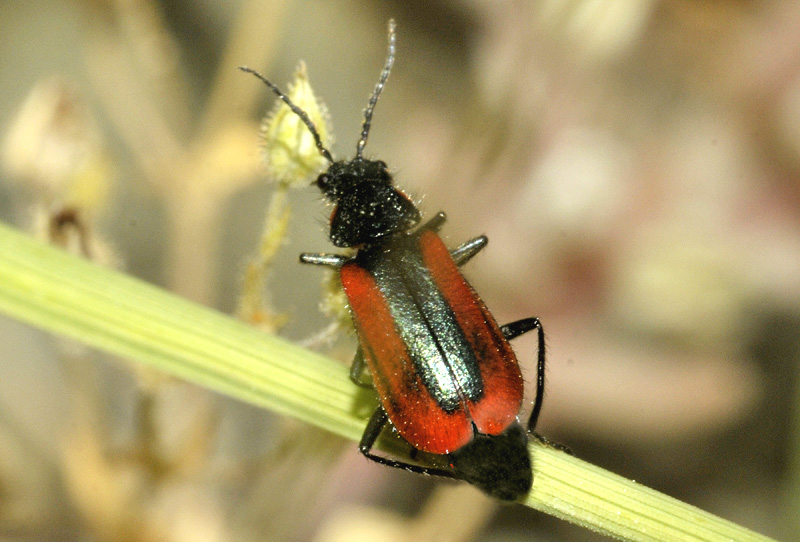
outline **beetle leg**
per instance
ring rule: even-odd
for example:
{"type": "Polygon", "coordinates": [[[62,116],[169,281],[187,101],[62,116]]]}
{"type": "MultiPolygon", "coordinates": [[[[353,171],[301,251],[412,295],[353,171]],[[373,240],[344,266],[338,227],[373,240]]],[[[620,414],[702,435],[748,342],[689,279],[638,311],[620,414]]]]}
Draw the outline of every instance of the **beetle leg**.
{"type": "Polygon", "coordinates": [[[373,388],[372,384],[368,382],[364,382],[361,378],[365,367],[365,360],[361,346],[359,346],[353,360],[350,371],[350,378],[353,383],[360,387],[371,389],[373,388]]]}
{"type": "Polygon", "coordinates": [[[479,236],[464,243],[450,252],[453,259],[458,266],[461,266],[465,264],[488,244],[488,238],[485,236],[479,236]]]}
{"type": "Polygon", "coordinates": [[[300,262],[305,264],[322,265],[339,269],[349,258],[345,256],[333,254],[315,253],[302,253],[300,256],[300,262]]]}
{"type": "Polygon", "coordinates": [[[544,334],[542,326],[538,318],[526,318],[501,326],[501,331],[508,341],[536,328],[538,335],[538,355],[537,366],[536,395],[531,413],[527,423],[527,428],[529,432],[533,433],[537,421],[541,410],[543,398],[545,381],[545,349],[544,334]]]}
{"type": "Polygon", "coordinates": [[[575,455],[570,448],[562,444],[555,442],[544,436],[532,430],[531,434],[540,442],[546,446],[550,447],[563,452],[569,455],[573,456],[575,455]]]}
{"type": "Polygon", "coordinates": [[[378,463],[395,468],[400,468],[412,472],[422,474],[454,478],[455,476],[453,472],[447,470],[425,467],[399,461],[376,455],[370,452],[388,421],[388,416],[382,407],[378,407],[370,419],[366,427],[359,444],[359,451],[367,458],[378,463]]]}
{"type": "Polygon", "coordinates": [[[506,339],[510,341],[517,337],[534,329],[538,329],[540,337],[540,346],[543,346],[543,332],[541,324],[538,318],[532,317],[530,318],[526,318],[500,326],[501,331],[506,339]]]}
{"type": "Polygon", "coordinates": [[[439,230],[446,220],[446,215],[443,211],[438,212],[438,213],[422,226],[420,227],[418,231],[425,230],[430,230],[436,232],[439,230]]]}

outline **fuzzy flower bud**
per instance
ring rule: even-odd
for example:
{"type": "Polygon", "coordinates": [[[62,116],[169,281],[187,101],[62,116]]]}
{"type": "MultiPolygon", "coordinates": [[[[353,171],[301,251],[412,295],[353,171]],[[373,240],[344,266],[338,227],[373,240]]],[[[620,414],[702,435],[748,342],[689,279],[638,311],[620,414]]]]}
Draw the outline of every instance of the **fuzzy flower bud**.
{"type": "MultiPolygon", "coordinates": [[[[328,162],[320,153],[313,136],[303,121],[283,102],[279,100],[275,108],[266,118],[262,126],[263,152],[269,175],[280,183],[288,185],[302,183],[325,166],[328,162]]],[[[287,95],[292,102],[305,112],[314,124],[324,145],[330,146],[331,138],[327,110],[314,94],[309,83],[304,63],[301,62],[295,73],[294,81],[289,88],[287,95]]]]}

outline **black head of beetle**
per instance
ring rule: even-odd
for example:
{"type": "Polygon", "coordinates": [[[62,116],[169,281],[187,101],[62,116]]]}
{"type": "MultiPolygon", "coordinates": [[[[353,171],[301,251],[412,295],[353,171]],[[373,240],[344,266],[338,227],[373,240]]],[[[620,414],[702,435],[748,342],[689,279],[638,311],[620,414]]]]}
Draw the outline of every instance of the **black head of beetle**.
{"type": "Polygon", "coordinates": [[[362,183],[376,183],[392,186],[392,178],[384,161],[368,160],[358,157],[349,161],[340,161],[332,163],[324,173],[320,174],[315,183],[332,202],[337,202],[341,197],[354,189],[362,183]]]}
{"type": "Polygon", "coordinates": [[[336,207],[331,217],[330,239],[335,246],[348,247],[375,242],[388,235],[408,230],[419,222],[420,214],[411,200],[401,191],[393,186],[392,179],[384,162],[364,159],[363,152],[369,133],[374,108],[391,71],[395,54],[395,21],[389,21],[389,51],[383,71],[365,110],[361,136],[357,144],[356,157],[348,161],[334,161],[330,152],[323,144],[318,131],[306,112],[294,104],[278,87],[254,70],[246,67],[239,67],[244,71],[254,74],[266,84],[305,124],[314,138],[319,151],[331,164],[327,170],[319,176],[315,183],[336,207]]]}

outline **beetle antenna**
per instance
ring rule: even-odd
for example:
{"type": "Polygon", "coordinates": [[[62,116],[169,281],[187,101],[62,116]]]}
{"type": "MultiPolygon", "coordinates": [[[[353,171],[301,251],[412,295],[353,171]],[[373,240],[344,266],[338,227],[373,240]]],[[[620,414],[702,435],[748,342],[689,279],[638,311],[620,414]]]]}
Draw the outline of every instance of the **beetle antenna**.
{"type": "Polygon", "coordinates": [[[253,74],[270,88],[303,122],[307,127],[314,138],[316,146],[322,156],[332,163],[334,162],[330,152],[323,144],[320,136],[313,121],[309,118],[308,114],[292,102],[277,86],[267,79],[257,71],[251,68],[244,66],[240,66],[239,69],[245,72],[253,74]]]}
{"type": "Polygon", "coordinates": [[[356,159],[362,158],[363,150],[366,144],[370,129],[373,112],[376,104],[390,73],[394,61],[395,55],[396,34],[395,29],[396,25],[394,20],[390,19],[388,25],[388,42],[389,40],[387,59],[379,81],[368,103],[368,106],[365,111],[361,135],[357,145],[356,159]]]}

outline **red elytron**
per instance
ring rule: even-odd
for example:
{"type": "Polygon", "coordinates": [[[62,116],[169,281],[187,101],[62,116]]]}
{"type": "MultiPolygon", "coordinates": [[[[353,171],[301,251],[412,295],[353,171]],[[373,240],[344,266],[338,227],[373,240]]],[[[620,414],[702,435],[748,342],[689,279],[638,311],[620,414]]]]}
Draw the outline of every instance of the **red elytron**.
{"type": "Polygon", "coordinates": [[[523,400],[523,380],[514,353],[491,314],[460,273],[448,250],[434,230],[423,228],[421,234],[399,237],[381,244],[379,249],[366,249],[340,268],[341,281],[348,298],[365,360],[378,396],[387,398],[382,406],[402,437],[417,449],[436,454],[447,454],[464,446],[472,439],[474,431],[492,435],[499,434],[515,420],[523,400]]]}

